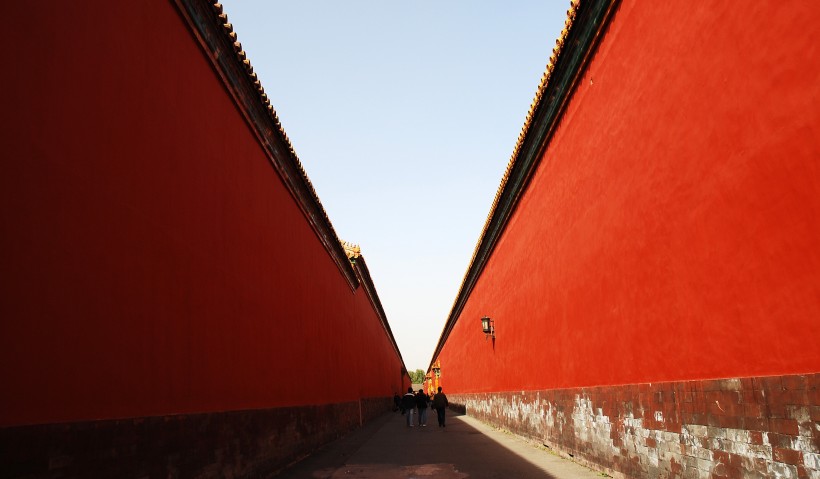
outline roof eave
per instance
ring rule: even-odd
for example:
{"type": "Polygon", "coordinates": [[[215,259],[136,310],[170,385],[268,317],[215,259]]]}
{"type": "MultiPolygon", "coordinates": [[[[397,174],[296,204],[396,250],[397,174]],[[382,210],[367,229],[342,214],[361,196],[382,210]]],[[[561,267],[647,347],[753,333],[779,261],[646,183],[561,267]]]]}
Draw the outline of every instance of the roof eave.
{"type": "Polygon", "coordinates": [[[437,359],[482,272],[540,161],[576,85],[614,12],[619,0],[573,0],[568,15],[567,28],[562,32],[537,92],[506,172],[503,177],[490,212],[468,268],[435,349],[428,370],[437,359]]]}
{"type": "Polygon", "coordinates": [[[220,3],[212,0],[173,0],[178,10],[183,17],[240,111],[256,136],[274,170],[279,176],[321,242],[352,290],[358,288],[358,280],[327,214],[322,205],[264,89],[242,47],[220,3]]]}

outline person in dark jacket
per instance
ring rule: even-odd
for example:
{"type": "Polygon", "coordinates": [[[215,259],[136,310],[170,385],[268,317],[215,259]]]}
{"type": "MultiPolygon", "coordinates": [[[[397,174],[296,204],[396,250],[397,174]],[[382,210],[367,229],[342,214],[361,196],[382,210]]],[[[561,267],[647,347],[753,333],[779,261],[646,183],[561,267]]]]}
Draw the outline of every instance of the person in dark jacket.
{"type": "Polygon", "coordinates": [[[436,408],[438,423],[439,427],[445,427],[445,411],[449,404],[446,395],[442,391],[442,387],[438,387],[438,392],[434,396],[432,405],[435,410],[436,408]]]}
{"type": "Polygon", "coordinates": [[[419,419],[418,420],[420,426],[426,427],[427,412],[429,397],[424,393],[423,389],[419,389],[416,395],[416,405],[418,412],[419,419]]]}
{"type": "Polygon", "coordinates": [[[402,408],[405,409],[407,426],[414,427],[413,417],[413,413],[415,409],[416,405],[416,400],[413,391],[412,387],[409,387],[407,393],[403,396],[402,401],[402,408]]]}

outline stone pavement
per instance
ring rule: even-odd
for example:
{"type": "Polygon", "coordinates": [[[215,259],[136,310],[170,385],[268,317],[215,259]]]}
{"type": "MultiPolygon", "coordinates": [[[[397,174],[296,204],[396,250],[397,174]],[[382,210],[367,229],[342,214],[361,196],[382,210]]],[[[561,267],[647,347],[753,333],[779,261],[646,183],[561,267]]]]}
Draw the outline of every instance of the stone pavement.
{"type": "Polygon", "coordinates": [[[370,422],[360,429],[326,446],[278,476],[282,478],[326,479],[468,479],[510,478],[599,479],[605,476],[526,442],[512,435],[498,431],[470,417],[448,410],[447,428],[438,428],[434,412],[429,410],[427,427],[406,427],[404,417],[399,413],[388,413],[370,422]]]}

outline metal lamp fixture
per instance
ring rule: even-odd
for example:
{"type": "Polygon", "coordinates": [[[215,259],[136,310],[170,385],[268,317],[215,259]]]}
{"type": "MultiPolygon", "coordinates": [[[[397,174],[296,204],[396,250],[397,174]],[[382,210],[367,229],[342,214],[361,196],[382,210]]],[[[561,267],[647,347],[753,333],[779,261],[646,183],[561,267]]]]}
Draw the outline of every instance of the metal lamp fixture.
{"type": "Polygon", "coordinates": [[[441,370],[440,367],[434,367],[433,370],[434,373],[436,378],[440,378],[441,374],[441,370]]]}
{"type": "Polygon", "coordinates": [[[494,321],[490,317],[486,316],[481,318],[482,330],[485,334],[485,340],[491,336],[495,340],[494,321]]]}

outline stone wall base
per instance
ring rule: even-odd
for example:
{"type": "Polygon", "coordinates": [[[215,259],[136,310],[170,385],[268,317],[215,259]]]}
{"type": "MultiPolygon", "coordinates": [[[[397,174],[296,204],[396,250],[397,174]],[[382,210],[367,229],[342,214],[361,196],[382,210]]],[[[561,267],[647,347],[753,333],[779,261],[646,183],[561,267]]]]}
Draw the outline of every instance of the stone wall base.
{"type": "Polygon", "coordinates": [[[0,478],[72,478],[103,477],[107,478],[242,477],[267,477],[309,454],[322,445],[339,437],[391,409],[392,398],[365,398],[360,401],[325,405],[137,418],[0,428],[0,478]]]}
{"type": "Polygon", "coordinates": [[[792,478],[820,479],[820,374],[738,378],[583,388],[466,394],[447,394],[452,405],[483,421],[544,445],[579,462],[617,477],[642,478],[792,478]]]}

